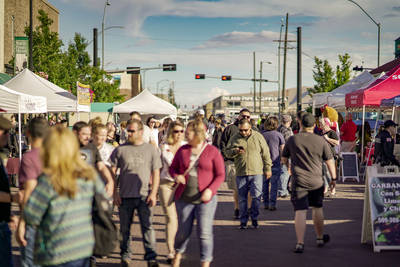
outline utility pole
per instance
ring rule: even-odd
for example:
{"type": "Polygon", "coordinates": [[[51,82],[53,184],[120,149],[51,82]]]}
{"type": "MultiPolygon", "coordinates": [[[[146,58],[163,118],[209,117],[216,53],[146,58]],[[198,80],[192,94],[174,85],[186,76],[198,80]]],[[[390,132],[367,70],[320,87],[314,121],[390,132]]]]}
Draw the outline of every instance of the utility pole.
{"type": "Polygon", "coordinates": [[[93,30],[93,66],[96,67],[97,67],[98,63],[98,30],[99,29],[95,28],[93,30]]]}
{"type": "Polygon", "coordinates": [[[29,58],[28,67],[32,72],[33,70],[33,0],[30,0],[30,15],[29,22],[30,20],[29,29],[30,27],[29,34],[29,58]]]}
{"type": "Polygon", "coordinates": [[[277,96],[278,102],[278,111],[279,117],[280,119],[281,109],[280,97],[281,83],[281,52],[282,46],[281,48],[282,36],[282,32],[284,25],[283,19],[282,17],[281,22],[280,33],[278,49],[278,92],[277,96]]]}
{"type": "Polygon", "coordinates": [[[261,102],[262,94],[262,69],[263,61],[260,61],[260,76],[259,91],[259,111],[261,114],[262,110],[262,100],[261,102]]]}
{"type": "Polygon", "coordinates": [[[288,34],[288,21],[289,15],[287,12],[286,17],[285,33],[284,50],[284,56],[283,69],[283,73],[282,92],[282,112],[284,112],[286,108],[285,105],[285,99],[286,81],[286,72],[287,54],[287,46],[288,38],[287,40],[288,34]]]}
{"type": "Polygon", "coordinates": [[[254,101],[254,113],[256,113],[256,54],[254,50],[253,55],[253,65],[254,81],[254,91],[253,95],[254,101]]]}
{"type": "Polygon", "coordinates": [[[301,27],[297,27],[297,112],[301,111],[302,109],[302,99],[301,101],[302,93],[302,29],[301,27]]]}

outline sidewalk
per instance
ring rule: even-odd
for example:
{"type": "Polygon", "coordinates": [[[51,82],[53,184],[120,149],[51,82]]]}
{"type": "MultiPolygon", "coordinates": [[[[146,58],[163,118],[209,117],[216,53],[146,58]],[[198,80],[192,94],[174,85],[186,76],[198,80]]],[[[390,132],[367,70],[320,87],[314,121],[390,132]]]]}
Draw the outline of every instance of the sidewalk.
{"type": "MultiPolygon", "coordinates": [[[[278,200],[278,211],[272,212],[261,208],[259,220],[260,227],[256,230],[252,229],[238,230],[239,222],[232,219],[233,211],[232,196],[224,184],[219,193],[219,202],[214,225],[214,260],[211,266],[250,266],[254,267],[263,266],[279,267],[284,266],[308,267],[319,266],[328,267],[367,266],[400,266],[400,251],[383,251],[379,253],[374,253],[371,245],[360,245],[364,186],[357,184],[338,184],[336,197],[326,199],[324,208],[326,221],[325,232],[330,234],[332,240],[323,248],[316,248],[315,237],[311,219],[311,211],[308,215],[307,228],[305,243],[305,250],[303,254],[294,254],[292,250],[296,242],[293,221],[294,213],[289,199],[278,200]]],[[[166,261],[167,249],[165,243],[165,226],[161,208],[157,206],[155,210],[154,227],[156,231],[158,258],[162,266],[167,266],[166,261]]],[[[141,240],[141,235],[137,216],[133,228],[134,242],[130,243],[134,252],[131,266],[148,266],[143,259],[144,250],[141,240]]],[[[194,228],[187,252],[181,266],[199,266],[199,256],[198,239],[194,228]]],[[[98,259],[98,266],[119,266],[119,255],[117,247],[115,252],[108,259],[98,259]]],[[[117,212],[114,217],[117,221],[117,212]]]]}

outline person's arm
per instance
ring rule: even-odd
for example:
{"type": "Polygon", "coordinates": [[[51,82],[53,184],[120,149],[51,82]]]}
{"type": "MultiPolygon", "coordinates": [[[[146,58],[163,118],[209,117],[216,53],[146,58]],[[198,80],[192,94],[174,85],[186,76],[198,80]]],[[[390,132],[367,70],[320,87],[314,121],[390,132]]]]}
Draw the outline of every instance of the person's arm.
{"type": "Polygon", "coordinates": [[[221,138],[220,147],[219,147],[222,154],[226,159],[228,157],[225,154],[225,150],[228,144],[230,137],[230,128],[232,128],[228,126],[223,130],[221,138]]]}
{"type": "Polygon", "coordinates": [[[17,202],[18,196],[17,194],[8,193],[6,192],[0,191],[0,203],[6,203],[17,202]]]}
{"type": "MultiPolygon", "coordinates": [[[[25,188],[23,191],[22,201],[20,201],[20,203],[21,215],[24,211],[24,207],[32,193],[35,188],[37,184],[37,180],[35,179],[30,179],[25,181],[25,188]]],[[[25,237],[25,230],[26,224],[25,220],[22,215],[18,224],[16,236],[17,242],[21,245],[25,247],[27,243],[25,237]]]]}
{"type": "Polygon", "coordinates": [[[266,177],[268,180],[272,175],[272,160],[271,160],[269,147],[265,139],[261,134],[259,138],[259,143],[261,147],[261,155],[263,163],[263,170],[266,177]]]}
{"type": "Polygon", "coordinates": [[[330,182],[331,191],[334,187],[335,189],[337,177],[336,174],[336,168],[335,163],[333,158],[330,159],[326,161],[325,162],[328,168],[329,172],[331,176],[331,184],[330,182]]]}
{"type": "Polygon", "coordinates": [[[209,185],[202,193],[202,194],[201,198],[202,202],[207,202],[211,200],[212,196],[216,194],[218,190],[218,189],[224,181],[225,179],[225,170],[224,161],[222,156],[219,151],[216,151],[214,156],[212,160],[213,164],[213,179],[212,181],[209,185]]]}
{"type": "Polygon", "coordinates": [[[340,142],[338,142],[340,141],[332,138],[329,138],[326,133],[324,136],[324,137],[328,143],[329,143],[335,146],[338,145],[339,145],[340,142]]]}
{"type": "Polygon", "coordinates": [[[238,143],[238,136],[236,135],[229,140],[227,145],[225,148],[224,153],[225,157],[230,158],[234,158],[238,156],[239,155],[239,151],[237,143],[238,143]]]}
{"type": "Polygon", "coordinates": [[[41,222],[43,217],[47,210],[51,199],[53,195],[54,191],[53,187],[50,185],[47,177],[39,177],[37,185],[29,197],[27,202],[24,207],[24,211],[22,216],[25,220],[27,224],[34,226],[39,226],[41,222]]]}
{"type": "Polygon", "coordinates": [[[152,188],[150,193],[148,197],[147,198],[147,203],[150,207],[154,207],[156,205],[157,199],[157,193],[159,188],[160,180],[160,169],[156,169],[152,171],[152,188]]]}
{"type": "Polygon", "coordinates": [[[112,175],[109,169],[104,163],[103,161],[100,161],[96,163],[96,167],[104,181],[106,181],[106,186],[105,188],[108,195],[110,198],[113,194],[114,188],[114,180],[112,175]]]}

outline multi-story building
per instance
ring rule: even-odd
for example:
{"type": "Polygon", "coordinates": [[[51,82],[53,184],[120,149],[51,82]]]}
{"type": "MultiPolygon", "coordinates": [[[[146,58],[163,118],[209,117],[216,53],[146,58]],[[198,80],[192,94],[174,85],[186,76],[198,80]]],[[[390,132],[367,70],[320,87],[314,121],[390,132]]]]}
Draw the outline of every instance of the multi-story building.
{"type": "MultiPolygon", "coordinates": [[[[237,115],[242,108],[247,108],[253,112],[254,108],[254,98],[252,93],[243,93],[241,94],[224,95],[216,98],[205,104],[203,107],[208,118],[212,114],[225,114],[225,116],[231,117],[237,115]]],[[[261,99],[261,113],[277,114],[279,112],[278,99],[278,93],[275,91],[271,92],[263,92],[261,99]]],[[[297,106],[297,88],[290,88],[285,91],[286,105],[287,107],[286,112],[292,113],[296,112],[297,106]]],[[[302,97],[301,95],[303,109],[309,106],[312,100],[307,91],[307,87],[302,87],[302,97]]],[[[260,105],[259,96],[257,92],[256,101],[256,113],[260,113],[259,109],[260,105]]]]}
{"type": "Polygon", "coordinates": [[[141,82],[141,78],[140,74],[129,74],[124,70],[108,70],[107,73],[113,77],[113,81],[119,83],[119,85],[120,93],[125,96],[125,100],[129,99],[139,94],[142,90],[141,82]]]}
{"type": "MultiPolygon", "coordinates": [[[[0,72],[5,72],[5,65],[8,64],[13,57],[14,53],[14,37],[21,37],[25,36],[25,27],[29,26],[30,16],[30,7],[29,0],[0,0],[0,72]]],[[[54,32],[59,32],[59,11],[46,0],[33,0],[33,28],[39,25],[39,21],[37,18],[39,10],[44,10],[53,21],[53,23],[50,28],[54,32]]]]}

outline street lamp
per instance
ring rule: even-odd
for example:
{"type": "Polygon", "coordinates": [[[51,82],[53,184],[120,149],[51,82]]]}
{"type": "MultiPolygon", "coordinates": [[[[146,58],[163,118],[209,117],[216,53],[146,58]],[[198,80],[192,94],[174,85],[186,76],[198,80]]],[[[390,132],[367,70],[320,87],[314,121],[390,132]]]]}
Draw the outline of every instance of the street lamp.
{"type": "Polygon", "coordinates": [[[262,101],[261,102],[262,95],[262,69],[263,63],[272,64],[272,62],[270,61],[260,61],[260,77],[259,94],[259,111],[261,114],[262,110],[262,103],[261,105],[262,101]]]}
{"type": "Polygon", "coordinates": [[[156,93],[158,96],[159,90],[159,84],[165,81],[169,81],[168,82],[170,81],[168,79],[164,79],[157,82],[157,84],[156,88],[157,88],[156,93]]]}
{"type": "Polygon", "coordinates": [[[354,4],[360,8],[372,21],[378,28],[378,49],[377,62],[378,68],[380,65],[380,48],[381,30],[381,25],[380,23],[375,21],[358,3],[352,0],[347,0],[350,2],[354,4]]]}
{"type": "Polygon", "coordinates": [[[110,5],[109,1],[107,0],[105,2],[103,15],[102,24],[102,70],[104,70],[104,31],[105,31],[104,27],[105,21],[105,17],[106,7],[110,5]]]}
{"type": "MultiPolygon", "coordinates": [[[[124,29],[124,26],[111,26],[107,27],[103,30],[106,31],[107,31],[107,30],[116,28],[120,29],[124,29]]],[[[91,45],[89,44],[93,43],[94,39],[90,40],[92,41],[89,41],[87,45],[91,45]]],[[[102,31],[98,34],[102,34],[104,32],[102,31]]]]}

